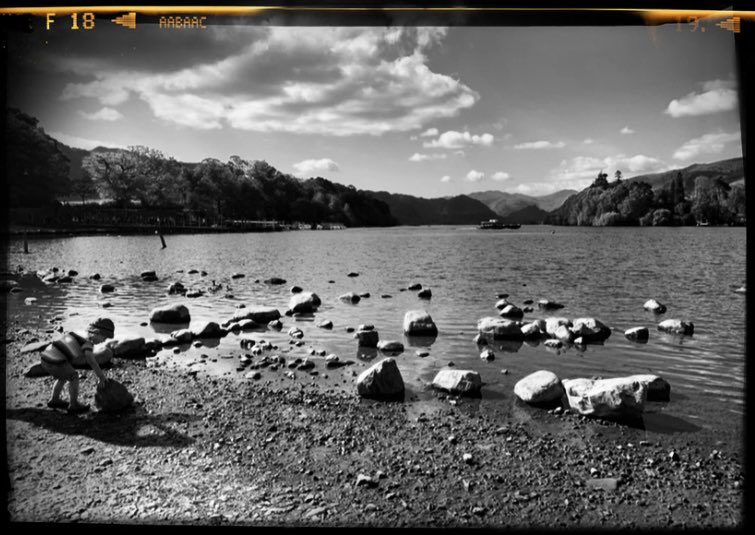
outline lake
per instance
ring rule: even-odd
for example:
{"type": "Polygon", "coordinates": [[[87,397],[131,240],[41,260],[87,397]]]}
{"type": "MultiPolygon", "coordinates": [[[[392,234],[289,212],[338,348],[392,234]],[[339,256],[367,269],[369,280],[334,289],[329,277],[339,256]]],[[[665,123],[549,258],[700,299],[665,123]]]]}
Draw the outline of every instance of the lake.
{"type": "Polygon", "coordinates": [[[381,339],[403,341],[406,350],[396,357],[407,387],[420,401],[431,396],[425,385],[451,360],[457,368],[478,370],[484,382],[481,403],[496,403],[512,399],[514,382],[532,372],[547,368],[563,378],[651,373],[661,375],[673,385],[670,407],[681,418],[703,425],[720,425],[728,416],[744,414],[745,295],[732,291],[746,284],[746,228],[604,228],[525,226],[518,230],[479,230],[473,227],[444,226],[236,234],[168,235],[163,250],[158,236],[98,236],[31,240],[27,255],[20,240],[9,242],[9,270],[37,271],[52,267],[79,272],[71,284],[44,284],[28,276],[21,281],[25,291],[7,295],[9,317],[19,322],[17,326],[50,326],[50,319],[59,316],[65,329],[82,329],[95,317],[108,316],[116,322],[116,335],[163,336],[146,324],[155,306],[178,302],[188,305],[193,321],[225,322],[240,305],[268,305],[286,311],[292,284],[317,293],[323,302],[315,318],[283,318],[283,330],[230,334],[213,347],[183,347],[180,353],[165,349],[156,357],[164,365],[189,366],[201,362],[202,373],[244,377],[237,369],[241,338],[268,339],[289,359],[321,349],[355,361],[355,365],[327,371],[321,357],[315,357],[321,376],[328,375],[329,385],[353,390],[353,375],[382,357],[376,352],[361,351],[346,328],[373,323],[381,339]],[[494,343],[495,361],[483,361],[474,340],[478,318],[498,315],[495,306],[499,292],[521,308],[525,300],[533,300],[534,312],[525,314],[525,321],[550,316],[595,317],[614,330],[604,344],[555,350],[531,343],[494,343]],[[427,309],[440,330],[437,339],[418,343],[404,338],[401,327],[406,310],[427,309]],[[694,322],[694,335],[683,337],[658,332],[656,325],[668,317],[694,322]],[[208,289],[214,282],[223,288],[196,298],[167,295],[167,286],[179,280],[188,288],[208,289]],[[623,334],[626,328],[648,326],[651,335],[647,343],[630,342],[623,334]],[[287,330],[294,324],[304,330],[304,347],[291,347],[287,330]],[[538,311],[537,300],[546,298],[564,304],[565,308],[552,312],[538,311]],[[669,309],[658,316],[643,309],[645,300],[655,298],[669,309]],[[356,304],[342,302],[337,297],[349,291],[371,294],[356,304]],[[415,282],[432,291],[432,298],[424,301],[406,287],[415,282]],[[139,273],[154,269],[160,280],[144,283],[139,273]],[[101,294],[98,287],[107,282],[117,288],[113,294],[101,294]],[[271,277],[284,278],[287,284],[272,285],[262,282],[271,277]],[[335,324],[331,331],[316,326],[326,318],[335,324]],[[38,298],[32,306],[24,303],[26,297],[38,298]],[[87,277],[92,273],[102,274],[98,282],[87,277]],[[206,275],[187,273],[191,269],[207,271],[206,275]],[[417,350],[429,351],[429,356],[418,357],[417,350]]]}

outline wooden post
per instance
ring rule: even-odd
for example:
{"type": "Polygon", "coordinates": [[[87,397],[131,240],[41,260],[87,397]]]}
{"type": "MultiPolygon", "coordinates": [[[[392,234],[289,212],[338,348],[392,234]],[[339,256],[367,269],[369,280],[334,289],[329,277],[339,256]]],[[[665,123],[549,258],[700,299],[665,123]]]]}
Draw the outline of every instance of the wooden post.
{"type": "Polygon", "coordinates": [[[160,230],[156,230],[155,233],[159,235],[161,241],[162,247],[160,248],[165,249],[167,246],[162,233],[160,230]]]}
{"type": "Polygon", "coordinates": [[[24,235],[24,253],[28,254],[29,252],[28,247],[27,234],[25,230],[24,235]]]}

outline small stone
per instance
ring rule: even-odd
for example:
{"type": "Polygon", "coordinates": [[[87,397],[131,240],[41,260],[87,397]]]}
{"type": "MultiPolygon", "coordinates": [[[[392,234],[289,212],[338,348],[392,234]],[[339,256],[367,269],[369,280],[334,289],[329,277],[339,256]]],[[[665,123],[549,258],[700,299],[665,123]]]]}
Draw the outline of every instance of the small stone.
{"type": "Polygon", "coordinates": [[[372,478],[366,475],[360,473],[357,476],[356,482],[356,486],[364,486],[369,488],[373,488],[378,486],[378,482],[372,478]]]}
{"type": "Polygon", "coordinates": [[[464,453],[462,457],[463,461],[467,464],[472,464],[473,462],[473,458],[472,454],[468,453],[464,453]]]}

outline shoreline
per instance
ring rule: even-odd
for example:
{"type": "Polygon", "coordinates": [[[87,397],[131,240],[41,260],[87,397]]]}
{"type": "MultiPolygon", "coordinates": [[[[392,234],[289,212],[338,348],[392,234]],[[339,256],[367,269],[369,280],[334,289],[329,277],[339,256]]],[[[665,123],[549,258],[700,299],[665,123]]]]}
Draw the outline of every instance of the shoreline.
{"type": "MultiPolygon", "coordinates": [[[[52,379],[23,377],[24,370],[39,359],[37,354],[19,354],[19,349],[35,338],[45,339],[45,332],[27,330],[9,317],[5,348],[9,491],[8,512],[11,521],[77,522],[304,527],[332,526],[533,528],[540,527],[721,528],[743,526],[744,449],[740,430],[734,426],[724,432],[704,428],[693,435],[671,431],[664,433],[527,406],[510,396],[499,404],[436,393],[428,404],[361,400],[353,388],[344,392],[307,373],[288,378],[283,370],[261,369],[261,380],[239,380],[148,365],[147,360],[116,359],[106,375],[124,383],[136,396],[136,407],[121,415],[105,415],[94,410],[79,417],[45,407],[52,379]]],[[[91,404],[95,383],[92,371],[82,371],[81,399],[91,404]]]]}

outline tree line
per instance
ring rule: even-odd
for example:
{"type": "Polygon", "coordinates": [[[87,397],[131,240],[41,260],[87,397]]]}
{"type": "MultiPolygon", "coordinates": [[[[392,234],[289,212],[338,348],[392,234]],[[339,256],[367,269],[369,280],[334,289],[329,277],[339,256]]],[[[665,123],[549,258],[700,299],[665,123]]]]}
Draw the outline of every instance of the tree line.
{"type": "Polygon", "coordinates": [[[210,157],[198,163],[182,163],[152,148],[137,145],[126,149],[105,149],[92,151],[83,158],[81,172],[72,180],[70,176],[70,160],[63,152],[59,143],[44,132],[33,118],[17,110],[9,110],[8,134],[14,145],[8,147],[9,197],[12,206],[33,207],[55,204],[58,197],[74,195],[85,201],[92,198],[105,199],[110,206],[123,208],[136,204],[144,208],[185,209],[212,221],[245,220],[275,220],[281,222],[302,222],[313,225],[328,222],[354,226],[382,226],[398,224],[386,204],[353,187],[333,183],[321,177],[302,179],[281,172],[263,160],[248,161],[238,156],[231,156],[227,163],[210,157]]]}
{"type": "Polygon", "coordinates": [[[621,180],[621,171],[616,172],[614,181],[609,182],[607,174],[601,171],[589,188],[568,198],[561,207],[551,213],[544,223],[564,225],[601,226],[657,226],[705,224],[718,225],[741,224],[745,213],[745,187],[732,186],[719,177],[714,178],[703,176],[696,177],[693,190],[689,192],[685,191],[682,173],[678,172],[675,178],[656,191],[646,182],[621,180]]]}

